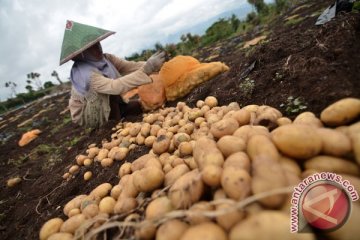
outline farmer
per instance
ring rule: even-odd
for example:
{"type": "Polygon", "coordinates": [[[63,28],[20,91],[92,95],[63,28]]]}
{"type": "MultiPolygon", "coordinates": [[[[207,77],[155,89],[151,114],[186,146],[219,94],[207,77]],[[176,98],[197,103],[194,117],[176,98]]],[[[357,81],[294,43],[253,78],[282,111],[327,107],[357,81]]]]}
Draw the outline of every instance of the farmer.
{"type": "Polygon", "coordinates": [[[128,91],[141,85],[153,82],[149,75],[159,71],[165,60],[164,52],[154,54],[145,62],[132,62],[121,59],[111,54],[104,54],[100,45],[100,41],[115,33],[110,31],[78,23],[71,21],[67,21],[64,36],[61,52],[60,65],[70,60],[74,61],[71,71],[71,80],[72,84],[71,95],[69,102],[69,108],[73,122],[86,127],[100,127],[110,119],[120,120],[120,118],[130,110],[141,106],[138,104],[125,104],[120,95],[128,91]]]}

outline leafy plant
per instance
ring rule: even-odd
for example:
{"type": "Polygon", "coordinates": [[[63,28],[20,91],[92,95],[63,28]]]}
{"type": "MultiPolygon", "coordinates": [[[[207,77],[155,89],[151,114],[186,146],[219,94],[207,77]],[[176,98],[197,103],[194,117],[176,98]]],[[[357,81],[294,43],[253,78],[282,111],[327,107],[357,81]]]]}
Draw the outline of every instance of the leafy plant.
{"type": "Polygon", "coordinates": [[[307,109],[307,106],[304,100],[300,97],[294,98],[293,96],[289,96],[287,99],[287,102],[284,104],[283,102],[280,106],[281,108],[285,108],[285,110],[288,114],[292,114],[301,112],[302,110],[307,109]]]}
{"type": "Polygon", "coordinates": [[[250,79],[251,78],[247,78],[239,84],[239,88],[243,96],[247,97],[247,98],[251,97],[251,96],[253,92],[255,87],[255,83],[254,80],[250,79]]]}

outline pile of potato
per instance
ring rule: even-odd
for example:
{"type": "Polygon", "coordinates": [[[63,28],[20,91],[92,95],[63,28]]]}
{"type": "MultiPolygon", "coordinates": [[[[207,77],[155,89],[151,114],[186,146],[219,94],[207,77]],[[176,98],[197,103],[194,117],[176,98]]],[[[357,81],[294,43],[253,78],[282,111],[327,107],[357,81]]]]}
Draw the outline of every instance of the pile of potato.
{"type": "MultiPolygon", "coordinates": [[[[235,204],[251,196],[296,185],[305,177],[317,172],[332,172],[340,174],[360,191],[360,122],[355,122],[360,115],[360,100],[352,98],[342,99],[323,110],[319,119],[311,112],[303,112],[293,120],[282,116],[281,112],[269,106],[250,105],[240,108],[239,104],[234,102],[226,106],[218,106],[217,98],[209,96],[204,101],[199,100],[194,109],[181,102],[175,107],[166,108],[144,115],[143,122],[128,123],[119,123],[111,137],[112,141],[103,143],[101,148],[91,145],[85,154],[79,155],[76,159],[77,164],[72,166],[64,178],[69,178],[79,170],[79,166],[92,164],[95,160],[105,167],[111,167],[114,161],[124,161],[129,151],[138,145],[145,145],[151,147],[151,151],[132,162],[124,162],[119,169],[119,183],[113,186],[108,183],[103,183],[87,194],[79,195],[67,203],[63,210],[68,219],[52,218],[44,224],[40,232],[40,239],[71,239],[77,233],[85,229],[89,231],[108,224],[107,220],[116,215],[126,216],[125,223],[134,223],[135,239],[194,239],[231,239],[278,239],[316,239],[314,234],[290,234],[290,205],[291,193],[271,195],[252,203],[241,209],[234,208],[235,204]]],[[[352,213],[347,223],[337,231],[327,234],[334,239],[345,239],[360,233],[357,223],[360,219],[360,207],[358,200],[352,207],[352,213]]],[[[89,179],[92,173],[85,173],[84,178],[89,179]]]]}

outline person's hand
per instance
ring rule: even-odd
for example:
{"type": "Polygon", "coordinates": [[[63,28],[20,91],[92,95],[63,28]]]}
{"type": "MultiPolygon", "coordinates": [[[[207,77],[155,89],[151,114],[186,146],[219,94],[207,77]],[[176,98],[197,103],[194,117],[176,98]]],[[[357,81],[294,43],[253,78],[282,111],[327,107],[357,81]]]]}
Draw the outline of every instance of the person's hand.
{"type": "Polygon", "coordinates": [[[157,52],[154,54],[149,58],[144,66],[144,72],[148,75],[149,75],[155,72],[158,72],[162,66],[165,60],[165,52],[157,52]]]}

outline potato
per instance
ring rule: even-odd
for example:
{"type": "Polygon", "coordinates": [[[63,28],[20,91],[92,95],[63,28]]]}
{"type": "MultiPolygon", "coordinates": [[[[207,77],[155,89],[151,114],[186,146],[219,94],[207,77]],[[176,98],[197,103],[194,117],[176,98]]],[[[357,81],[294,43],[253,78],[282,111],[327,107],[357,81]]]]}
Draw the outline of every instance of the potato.
{"type": "Polygon", "coordinates": [[[216,208],[217,211],[227,211],[227,209],[232,209],[227,212],[228,213],[218,215],[216,218],[216,222],[224,229],[227,231],[228,231],[236,224],[242,220],[245,216],[245,212],[240,210],[233,209],[233,205],[227,203],[223,203],[216,206],[216,208]]]}
{"type": "Polygon", "coordinates": [[[271,132],[272,139],[278,149],[287,156],[299,159],[305,159],[310,158],[319,154],[322,148],[322,142],[321,138],[317,133],[315,128],[307,125],[297,124],[291,124],[282,126],[281,126],[271,132]]]}
{"type": "Polygon", "coordinates": [[[256,117],[254,121],[254,124],[257,125],[261,125],[266,127],[270,129],[277,127],[277,123],[276,123],[278,118],[282,117],[282,114],[276,109],[266,105],[262,105],[261,107],[260,105],[256,112],[256,117]]]}
{"type": "Polygon", "coordinates": [[[250,166],[251,168],[250,160],[248,156],[245,152],[237,152],[233,154],[232,154],[228,157],[226,159],[223,166],[224,168],[231,167],[229,166],[236,168],[243,169],[248,172],[250,172],[250,166]]]}
{"type": "Polygon", "coordinates": [[[186,216],[186,221],[190,223],[192,225],[194,225],[202,223],[211,221],[211,219],[209,217],[203,216],[202,212],[213,211],[215,207],[208,202],[204,201],[200,201],[191,206],[187,215],[186,216]]]}
{"type": "Polygon", "coordinates": [[[98,185],[96,188],[91,191],[89,195],[92,196],[97,197],[101,199],[108,195],[111,189],[112,189],[112,185],[109,183],[105,183],[98,185]]]}
{"type": "Polygon", "coordinates": [[[161,135],[157,137],[152,146],[154,153],[159,154],[159,155],[167,151],[170,145],[170,139],[168,138],[164,135],[161,135]]]}
{"type": "Polygon", "coordinates": [[[77,228],[81,226],[81,224],[85,222],[86,218],[85,215],[81,214],[78,214],[68,219],[61,225],[60,232],[65,232],[69,233],[74,234],[77,228]]]}
{"type": "Polygon", "coordinates": [[[280,156],[279,161],[280,164],[285,171],[290,172],[296,175],[297,176],[301,176],[301,169],[298,164],[297,164],[295,160],[289,158],[284,156],[280,156]]]}
{"type": "Polygon", "coordinates": [[[188,134],[184,133],[179,133],[175,134],[173,138],[174,142],[174,146],[177,147],[181,144],[179,143],[185,142],[189,142],[191,138],[190,137],[188,134]]]}
{"type": "Polygon", "coordinates": [[[154,156],[149,154],[146,154],[138,158],[134,161],[132,162],[131,167],[131,171],[134,172],[137,170],[139,170],[145,167],[146,164],[149,159],[154,158],[154,156]]]}
{"type": "Polygon", "coordinates": [[[80,209],[79,208],[75,208],[71,210],[70,209],[68,216],[69,218],[76,215],[81,213],[80,209]]]}
{"type": "Polygon", "coordinates": [[[105,158],[101,160],[101,166],[104,167],[111,167],[113,164],[114,160],[110,158],[105,158]]]}
{"type": "Polygon", "coordinates": [[[205,166],[210,165],[215,165],[220,167],[224,164],[224,159],[222,154],[216,145],[216,142],[208,138],[204,137],[203,137],[196,141],[195,146],[193,151],[193,155],[196,162],[200,169],[201,171],[205,166]]]}
{"type": "Polygon", "coordinates": [[[269,131],[266,127],[262,126],[257,126],[246,125],[239,127],[233,134],[233,136],[240,138],[246,143],[251,136],[256,135],[262,135],[270,137],[270,135],[269,131]]]}
{"type": "Polygon", "coordinates": [[[69,172],[70,174],[74,174],[79,171],[79,166],[78,165],[74,165],[70,167],[69,172]]]}
{"type": "Polygon", "coordinates": [[[110,193],[110,196],[116,200],[118,199],[122,191],[122,189],[121,185],[118,184],[118,185],[113,186],[110,193]]]}
{"type": "Polygon", "coordinates": [[[59,232],[60,228],[64,221],[60,218],[53,218],[44,223],[40,230],[39,236],[40,240],[45,240],[51,235],[55,233],[59,232]]]}
{"type": "Polygon", "coordinates": [[[351,212],[348,219],[346,220],[345,224],[338,229],[337,230],[326,233],[326,235],[332,239],[354,239],[358,238],[355,236],[359,236],[360,232],[359,224],[360,220],[360,206],[356,204],[353,204],[351,208],[351,212]]]}
{"type": "Polygon", "coordinates": [[[226,157],[227,157],[234,153],[242,151],[246,148],[246,144],[243,139],[233,136],[223,136],[218,140],[217,145],[218,149],[221,151],[225,158],[226,157]]]}
{"type": "Polygon", "coordinates": [[[182,157],[186,156],[191,155],[193,150],[192,145],[191,143],[187,142],[181,142],[179,146],[178,145],[179,155],[182,157]]]}
{"type": "Polygon", "coordinates": [[[349,130],[348,134],[352,142],[352,146],[355,159],[360,167],[360,122],[358,122],[350,126],[348,130],[349,130]]]}
{"type": "Polygon", "coordinates": [[[250,138],[248,142],[246,151],[252,161],[254,161],[258,159],[264,159],[276,162],[278,162],[280,156],[278,151],[273,142],[267,137],[263,135],[255,135],[250,138]]]}
{"type": "MultiPolygon", "coordinates": [[[[176,166],[181,164],[185,164],[184,160],[181,158],[178,157],[174,159],[171,163],[172,167],[176,167],[176,166]]],[[[176,152],[175,151],[174,156],[176,156],[176,152]]]]}
{"type": "Polygon", "coordinates": [[[141,125],[140,123],[133,123],[129,131],[129,134],[133,137],[137,136],[140,131],[142,126],[141,125]]]}
{"type": "Polygon", "coordinates": [[[187,165],[183,164],[179,164],[166,173],[164,183],[165,187],[166,186],[172,185],[179,177],[190,171],[190,170],[187,165]]]}
{"type": "Polygon", "coordinates": [[[104,159],[105,158],[107,158],[109,151],[108,149],[100,149],[99,152],[96,157],[95,156],[96,161],[100,161],[104,159]]]}
{"type": "Polygon", "coordinates": [[[139,227],[135,229],[135,238],[133,239],[145,240],[149,240],[154,239],[156,232],[156,226],[154,223],[147,221],[148,222],[143,222],[139,227]]]}
{"type": "Polygon", "coordinates": [[[87,157],[91,159],[92,159],[97,156],[100,150],[98,147],[94,147],[90,148],[86,151],[88,155],[87,157]]]}
{"type": "Polygon", "coordinates": [[[86,160],[85,158],[83,165],[86,166],[90,166],[91,165],[93,161],[91,159],[87,158],[86,160]]]}
{"type": "Polygon", "coordinates": [[[156,137],[151,135],[152,136],[149,136],[145,139],[144,144],[148,147],[152,147],[152,146],[156,139],[156,137]]]}
{"type": "Polygon", "coordinates": [[[343,133],[340,132],[332,129],[324,128],[320,128],[316,130],[318,134],[321,138],[322,142],[322,152],[327,155],[340,156],[346,155],[346,154],[350,152],[352,147],[351,144],[350,138],[343,133]]]}
{"type": "Polygon", "coordinates": [[[100,201],[99,206],[99,212],[101,213],[105,213],[109,214],[113,213],[114,207],[116,202],[114,198],[110,197],[105,197],[100,201]]]}
{"type": "Polygon", "coordinates": [[[158,219],[162,218],[165,214],[172,211],[173,209],[173,205],[172,207],[171,202],[167,196],[162,196],[164,197],[159,197],[150,202],[146,209],[145,214],[145,218],[148,219],[158,219]]]}
{"type": "Polygon", "coordinates": [[[286,124],[291,124],[292,122],[292,120],[286,117],[281,117],[276,120],[276,124],[279,126],[288,125],[286,124]]]}
{"type": "Polygon", "coordinates": [[[251,190],[251,178],[248,172],[245,170],[232,167],[228,167],[223,170],[221,177],[221,185],[224,190],[226,194],[226,195],[235,200],[241,200],[245,198],[250,194],[251,190]]]}
{"type": "Polygon", "coordinates": [[[99,214],[99,206],[96,204],[91,204],[87,205],[82,211],[82,213],[85,217],[89,218],[92,218],[99,214]]]}
{"type": "MultiPolygon", "coordinates": [[[[266,136],[260,135],[255,135],[250,138],[248,144],[247,148],[247,152],[249,156],[252,161],[252,176],[251,189],[254,195],[256,194],[270,191],[274,189],[285,187],[287,184],[287,180],[284,172],[279,162],[279,154],[273,143],[266,136]]],[[[274,208],[278,207],[283,203],[285,199],[285,195],[275,195],[259,200],[259,202],[265,206],[270,208],[274,208]]]]}
{"type": "Polygon", "coordinates": [[[137,199],[133,198],[123,197],[125,198],[119,198],[114,207],[114,213],[117,214],[123,214],[131,211],[135,209],[138,205],[137,199]]]}
{"type": "Polygon", "coordinates": [[[20,183],[22,180],[20,177],[14,177],[16,178],[11,178],[7,180],[7,187],[13,187],[20,183]]]}
{"type": "Polygon", "coordinates": [[[223,119],[211,125],[210,131],[213,136],[218,139],[226,135],[231,135],[238,129],[239,125],[237,120],[233,118],[226,118],[228,119],[223,119]]]}
{"type": "Polygon", "coordinates": [[[201,172],[203,182],[209,186],[214,187],[216,187],[220,185],[222,173],[223,172],[221,167],[214,165],[206,165],[201,172]]]}
{"type": "Polygon", "coordinates": [[[165,175],[163,171],[160,169],[156,167],[147,167],[133,173],[134,178],[133,179],[133,183],[136,189],[140,192],[149,192],[154,190],[162,185],[164,180],[165,175]]]}
{"type": "Polygon", "coordinates": [[[320,117],[321,121],[327,125],[328,126],[334,127],[348,124],[360,115],[360,99],[352,98],[344,98],[332,104],[326,108],[322,111],[320,117]]]}
{"type": "Polygon", "coordinates": [[[151,136],[157,136],[158,131],[162,128],[158,125],[155,124],[151,126],[150,133],[151,136]]]}
{"type": "Polygon", "coordinates": [[[49,240],[73,240],[73,235],[69,233],[57,233],[53,234],[48,238],[46,239],[49,240]]]}
{"type": "Polygon", "coordinates": [[[179,240],[182,235],[187,229],[189,226],[188,224],[177,219],[175,219],[167,221],[161,225],[158,229],[156,233],[156,240],[179,240]]]}
{"type": "Polygon", "coordinates": [[[205,222],[200,224],[189,227],[184,233],[181,237],[180,240],[190,240],[188,239],[195,240],[227,240],[227,236],[223,229],[217,225],[213,223],[209,222],[205,222]]]}
{"type": "Polygon", "coordinates": [[[127,149],[127,147],[119,147],[119,149],[115,152],[113,156],[114,160],[119,161],[121,161],[125,159],[130,149],[130,145],[127,149]]]}
{"type": "Polygon", "coordinates": [[[189,158],[185,158],[184,161],[188,167],[192,170],[193,170],[197,168],[198,168],[197,164],[194,158],[192,157],[187,157],[189,158]]]}
{"type": "Polygon", "coordinates": [[[313,234],[297,233],[291,233],[289,229],[290,218],[288,214],[283,213],[279,211],[262,211],[257,214],[252,215],[235,225],[230,231],[229,240],[237,240],[242,239],[246,240],[255,239],[259,240],[276,239],[291,239],[312,240],[316,239],[313,234]]]}
{"type": "Polygon", "coordinates": [[[145,136],[145,138],[149,136],[150,132],[151,125],[148,123],[143,123],[141,127],[140,133],[144,138],[145,136]]]}
{"type": "Polygon", "coordinates": [[[124,162],[126,163],[123,163],[119,169],[118,175],[120,178],[124,176],[125,175],[129,174],[133,171],[131,171],[131,165],[133,165],[129,162],[124,162]]]}
{"type": "Polygon", "coordinates": [[[79,166],[83,165],[84,161],[84,160],[88,158],[86,155],[80,155],[82,154],[76,156],[76,162],[79,166]]]}
{"type": "Polygon", "coordinates": [[[306,170],[307,169],[314,169],[320,172],[332,172],[340,174],[342,173],[351,175],[358,176],[360,173],[358,165],[352,162],[339,158],[330,156],[320,155],[307,160],[304,164],[306,170]]]}
{"type": "Polygon", "coordinates": [[[88,196],[86,195],[79,195],[77,196],[68,202],[67,203],[64,207],[63,211],[66,216],[68,216],[69,211],[75,208],[79,208],[83,199],[88,196]]]}
{"type": "Polygon", "coordinates": [[[130,175],[126,175],[121,178],[119,184],[121,187],[122,189],[119,198],[126,197],[137,197],[137,196],[139,192],[135,186],[134,183],[134,174],[128,174],[130,175]]]}
{"type": "Polygon", "coordinates": [[[92,176],[92,172],[90,171],[88,171],[84,173],[84,177],[83,175],[85,181],[86,181],[90,180],[92,176]]]}
{"type": "Polygon", "coordinates": [[[175,182],[170,189],[168,195],[174,208],[177,209],[183,209],[188,207],[199,200],[202,195],[204,188],[202,180],[201,182],[201,177],[198,169],[195,169],[183,175],[179,178],[175,182]]]}
{"type": "Polygon", "coordinates": [[[211,108],[216,107],[218,104],[218,102],[216,98],[212,96],[209,96],[205,98],[204,103],[211,108]]]}
{"type": "Polygon", "coordinates": [[[318,128],[323,127],[323,125],[321,121],[311,112],[303,112],[296,117],[293,122],[295,124],[303,124],[311,126],[318,128]]]}

